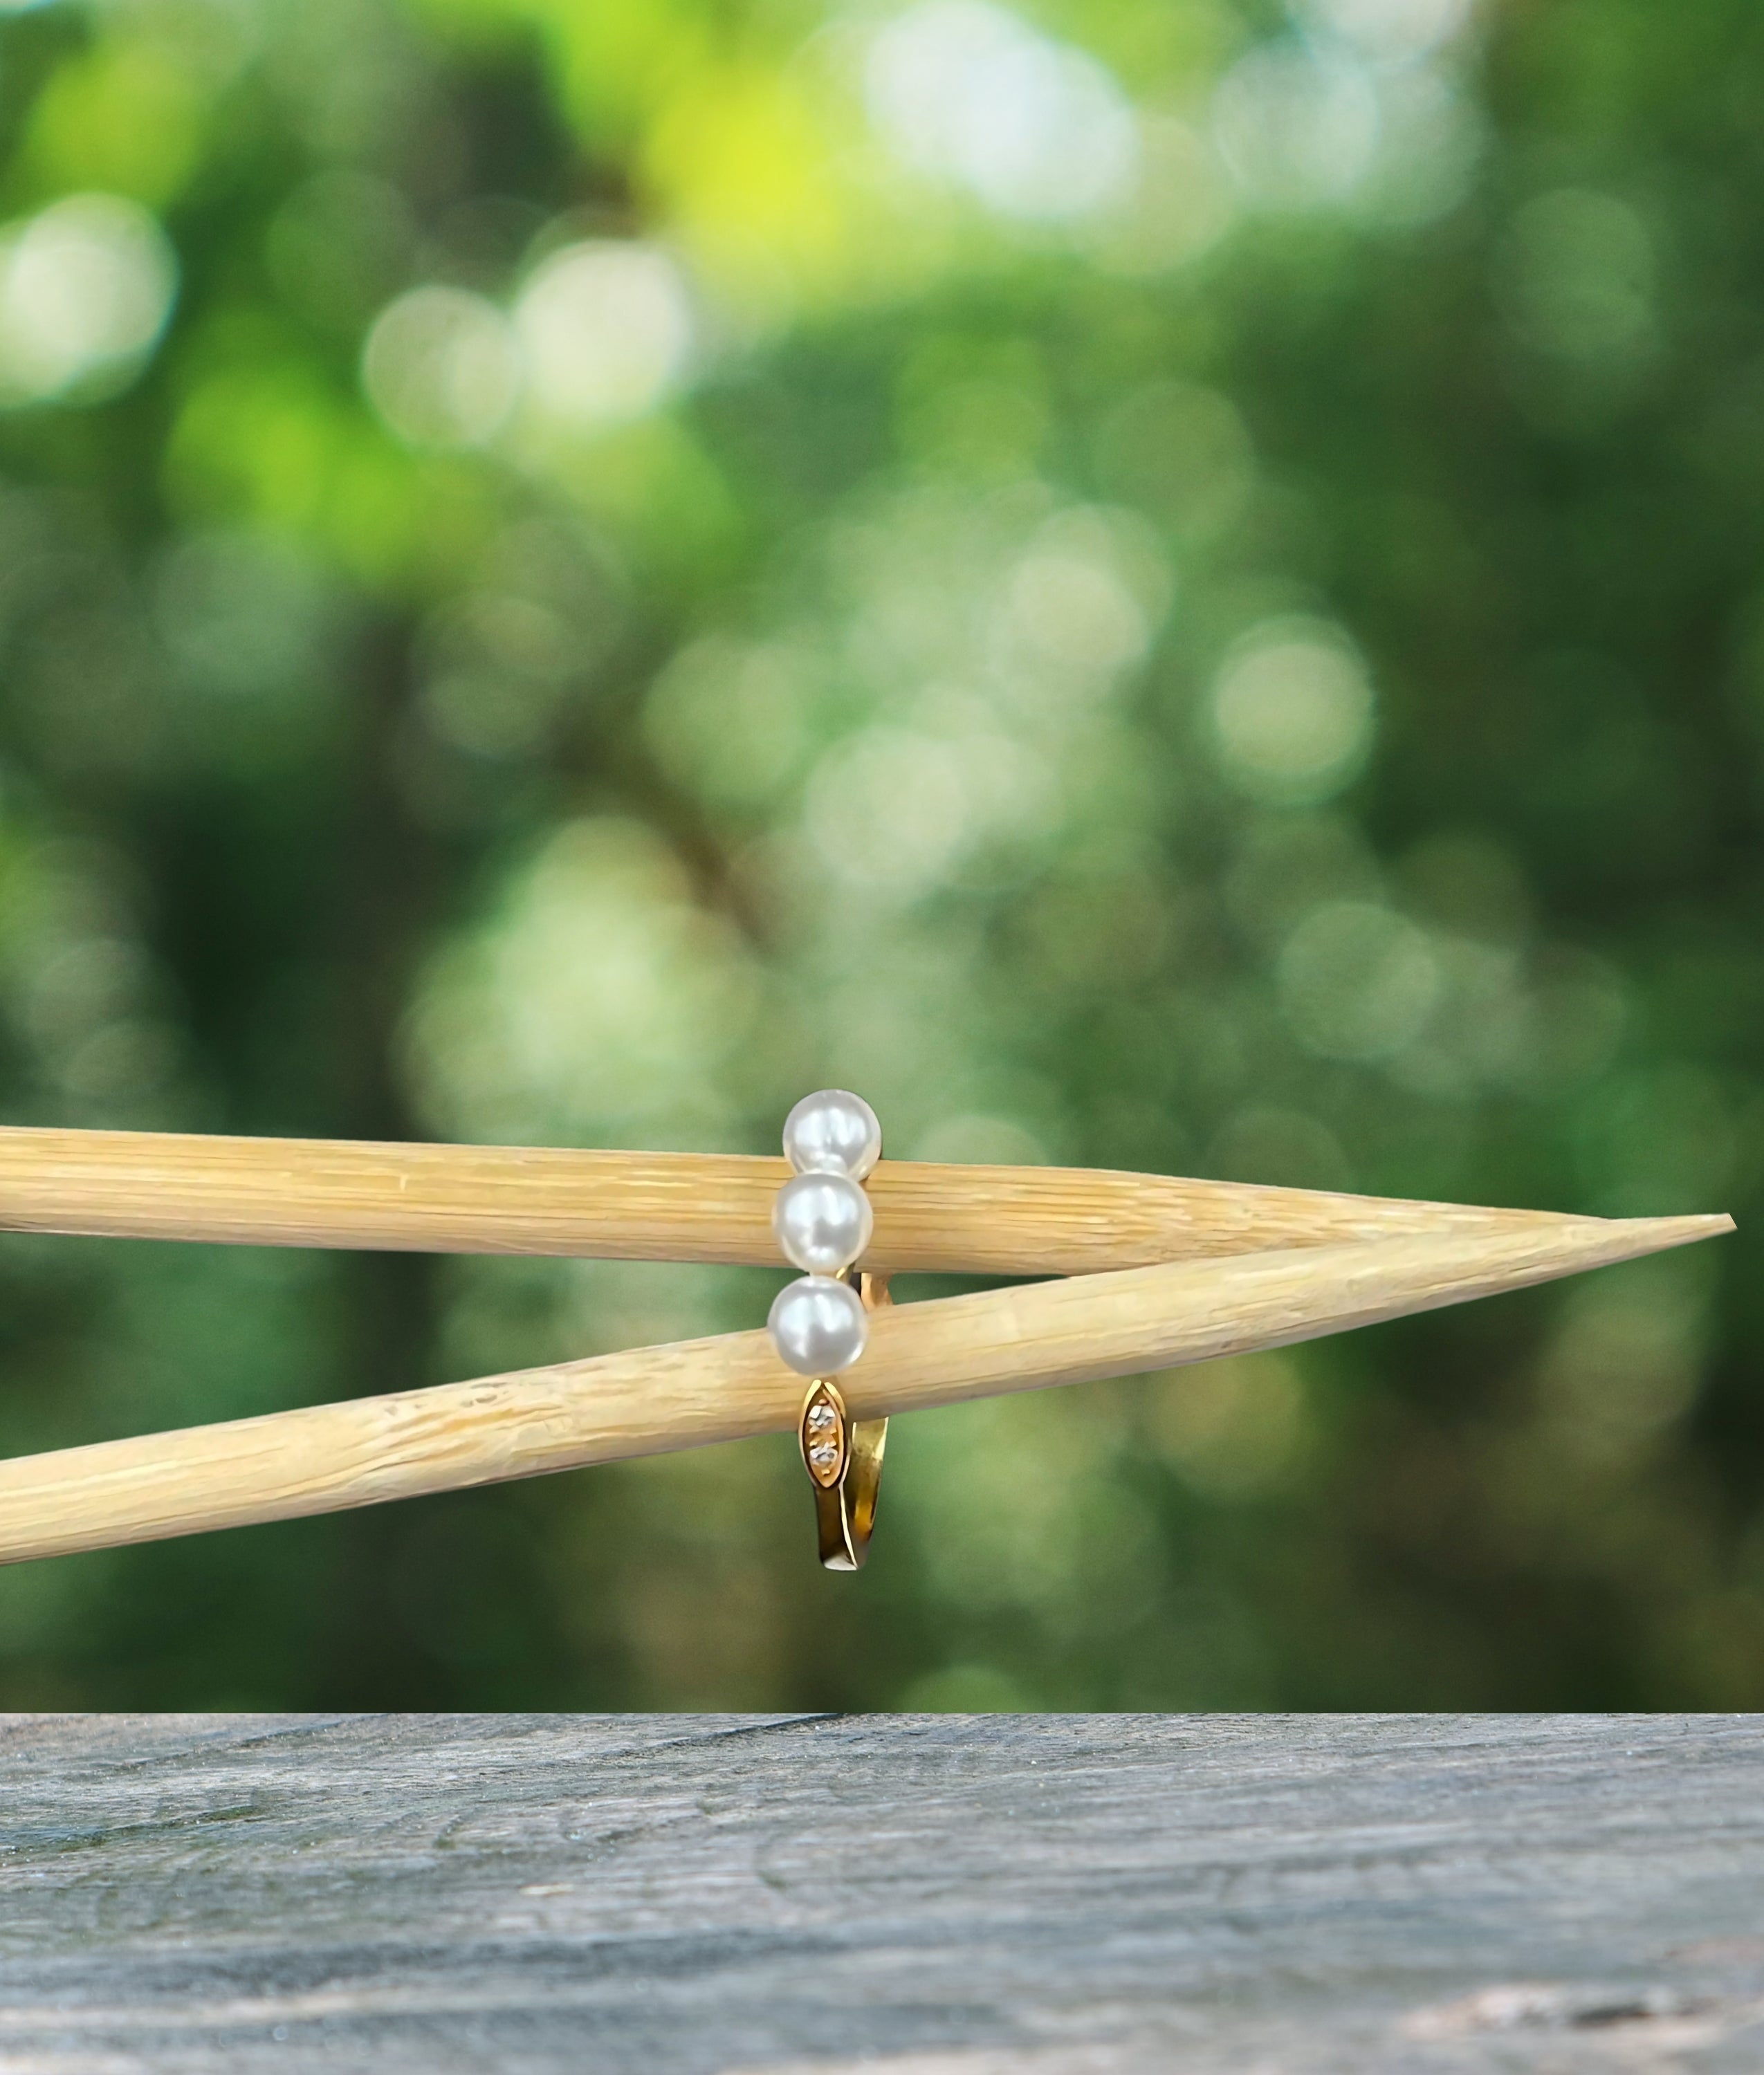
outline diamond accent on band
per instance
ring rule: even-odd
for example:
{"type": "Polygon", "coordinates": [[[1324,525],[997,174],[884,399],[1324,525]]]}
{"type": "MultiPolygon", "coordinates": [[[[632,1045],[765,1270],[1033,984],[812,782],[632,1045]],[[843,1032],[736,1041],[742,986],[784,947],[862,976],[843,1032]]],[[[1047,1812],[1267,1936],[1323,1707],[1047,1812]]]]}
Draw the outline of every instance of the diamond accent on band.
{"type": "Polygon", "coordinates": [[[808,1475],[822,1490],[830,1490],[839,1484],[847,1468],[848,1438],[843,1402],[829,1380],[817,1379],[805,1399],[799,1422],[799,1442],[808,1475]]]}

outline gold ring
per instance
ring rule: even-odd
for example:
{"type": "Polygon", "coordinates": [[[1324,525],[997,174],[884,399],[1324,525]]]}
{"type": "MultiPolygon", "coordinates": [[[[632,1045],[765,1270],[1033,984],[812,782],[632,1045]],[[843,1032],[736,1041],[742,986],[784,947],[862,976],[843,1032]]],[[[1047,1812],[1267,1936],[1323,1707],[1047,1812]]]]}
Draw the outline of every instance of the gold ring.
{"type": "Polygon", "coordinates": [[[768,1313],[768,1330],[783,1362],[810,1381],[799,1417],[799,1444],[816,1496],[821,1561],[826,1568],[853,1572],[863,1564],[872,1535],[887,1421],[853,1422],[834,1378],[859,1361],[868,1341],[869,1314],[888,1301],[887,1278],[858,1267],[873,1236],[873,1212],[863,1184],[882,1153],[882,1128],[869,1104],[848,1090],[829,1089],[801,1099],[785,1120],[781,1144],[793,1173],[774,1198],[772,1223],[782,1253],[803,1274],[779,1291],[768,1313]]]}
{"type": "MultiPolygon", "coordinates": [[[[853,1421],[832,1377],[814,1378],[805,1395],[799,1423],[799,1437],[804,1462],[815,1492],[820,1562],[831,1570],[855,1571],[864,1564],[873,1532],[888,1420],[853,1421]]],[[[842,1278],[854,1283],[868,1312],[891,1303],[887,1276],[851,1269],[842,1278]]]]}

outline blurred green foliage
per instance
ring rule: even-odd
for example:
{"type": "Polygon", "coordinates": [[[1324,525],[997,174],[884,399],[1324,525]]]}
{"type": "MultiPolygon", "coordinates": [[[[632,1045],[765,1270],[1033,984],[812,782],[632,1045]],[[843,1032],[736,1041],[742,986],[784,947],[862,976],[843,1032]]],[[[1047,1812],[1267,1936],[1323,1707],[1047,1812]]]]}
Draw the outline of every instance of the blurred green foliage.
{"type": "MultiPolygon", "coordinates": [[[[1732,1208],[1737,1238],[1545,1290],[1264,1357],[900,1422],[873,1563],[858,1582],[818,1572],[801,1468],[783,1441],[0,1572],[0,1701],[8,1706],[1764,1707],[1764,1409],[1754,1223],[1764,1134],[1764,19],[1741,0],[1294,0],[710,5],[710,0],[107,0],[14,10],[0,33],[0,1116],[18,1123],[765,1150],[795,1095],[830,1082],[867,1093],[897,1156],[1085,1162],[1614,1213],[1732,1208]]],[[[0,1446],[19,1452],[758,1322],[776,1276],[648,1266],[308,1255],[13,1236],[0,1241],[0,1446]]]]}

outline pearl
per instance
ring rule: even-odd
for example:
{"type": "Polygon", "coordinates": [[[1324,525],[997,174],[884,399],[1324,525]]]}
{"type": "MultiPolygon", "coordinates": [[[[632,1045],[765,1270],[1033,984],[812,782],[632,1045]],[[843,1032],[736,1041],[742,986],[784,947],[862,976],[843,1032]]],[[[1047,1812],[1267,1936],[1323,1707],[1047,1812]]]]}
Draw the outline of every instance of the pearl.
{"type": "Polygon", "coordinates": [[[882,1133],[876,1113],[861,1097],[846,1091],[825,1090],[803,1098],[790,1111],[783,1131],[783,1149],[797,1172],[839,1173],[860,1182],[874,1166],[881,1153],[882,1133]]]}
{"type": "Polygon", "coordinates": [[[805,1377],[830,1376],[849,1368],[862,1354],[867,1340],[867,1318],[861,1299],[850,1286],[826,1277],[811,1274],[787,1285],[773,1301],[767,1323],[778,1353],[788,1366],[805,1377]]]}
{"type": "Polygon", "coordinates": [[[772,1209],[773,1229],[784,1254],[794,1265],[813,1274],[831,1277],[853,1264],[868,1246],[873,1230],[873,1215],[869,1199],[859,1185],[843,1174],[810,1172],[796,1174],[778,1191],[772,1209]]]}

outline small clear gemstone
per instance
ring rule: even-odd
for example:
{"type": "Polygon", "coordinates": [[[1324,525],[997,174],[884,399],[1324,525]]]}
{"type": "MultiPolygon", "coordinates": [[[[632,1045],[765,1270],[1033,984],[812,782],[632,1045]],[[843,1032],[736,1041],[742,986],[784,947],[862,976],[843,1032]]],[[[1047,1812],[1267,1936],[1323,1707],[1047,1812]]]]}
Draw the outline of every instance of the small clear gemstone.
{"type": "Polygon", "coordinates": [[[807,1423],[810,1430],[813,1432],[825,1432],[832,1428],[835,1421],[835,1415],[831,1406],[822,1401],[813,1406],[809,1411],[807,1423]]]}
{"type": "Polygon", "coordinates": [[[808,1452],[809,1460],[815,1467],[822,1468],[830,1467],[838,1459],[839,1450],[835,1443],[829,1442],[820,1442],[811,1445],[808,1452]]]}

